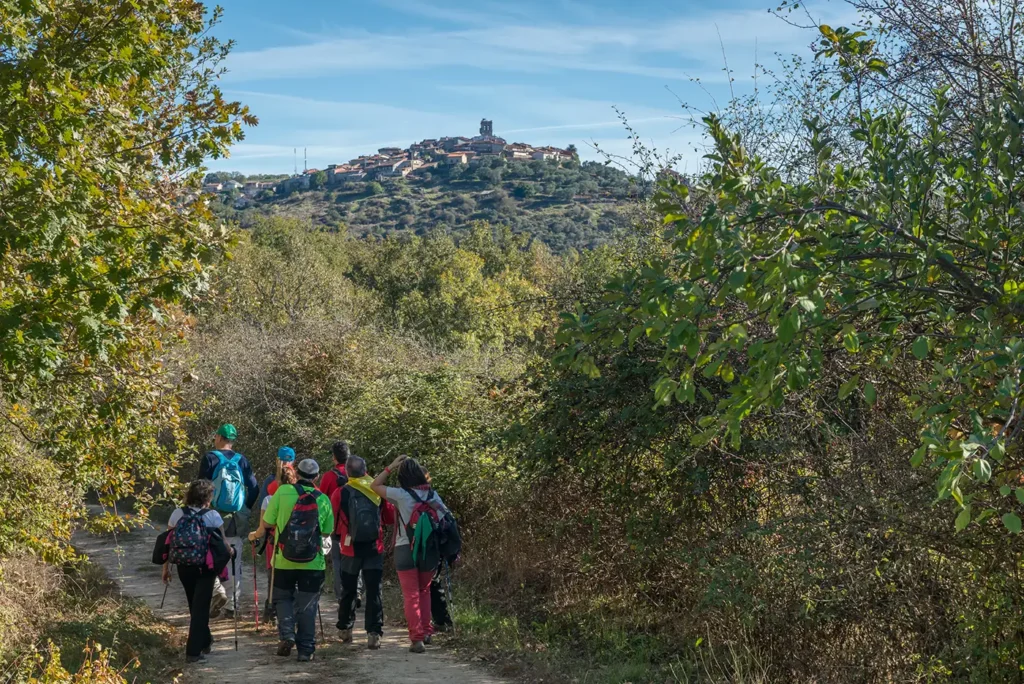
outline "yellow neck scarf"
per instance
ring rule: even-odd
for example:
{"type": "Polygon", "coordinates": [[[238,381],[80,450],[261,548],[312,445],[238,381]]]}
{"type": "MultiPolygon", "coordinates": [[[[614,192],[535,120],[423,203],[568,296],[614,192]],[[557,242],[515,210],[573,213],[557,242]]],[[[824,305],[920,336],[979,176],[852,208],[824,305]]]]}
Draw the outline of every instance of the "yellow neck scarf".
{"type": "Polygon", "coordinates": [[[375,505],[379,505],[382,498],[371,489],[370,484],[374,481],[369,475],[358,478],[349,478],[348,483],[352,487],[369,498],[375,505]]]}

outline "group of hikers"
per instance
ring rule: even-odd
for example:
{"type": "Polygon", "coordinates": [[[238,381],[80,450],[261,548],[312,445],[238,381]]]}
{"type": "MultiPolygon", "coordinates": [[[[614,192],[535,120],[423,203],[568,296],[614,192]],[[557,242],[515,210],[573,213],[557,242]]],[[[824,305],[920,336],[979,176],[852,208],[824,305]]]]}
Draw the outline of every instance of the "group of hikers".
{"type": "Polygon", "coordinates": [[[462,544],[454,517],[431,486],[430,476],[417,460],[401,455],[373,478],[364,459],[351,453],[348,443],[339,441],[330,446],[335,465],[321,477],[319,463],[311,457],[296,461],[296,451],[288,445],[278,448],[276,470],[260,485],[247,458],[233,449],[238,430],[231,424],[223,424],[216,432],[213,449],[202,457],[197,478],[189,484],[183,505],[172,513],[154,551],[154,562],[162,563],[164,584],[171,582],[171,565],[176,566],[191,614],[185,655],[188,662],[204,662],[213,645],[210,620],[224,614],[237,620],[242,599],[244,543],[247,539],[252,553],[254,601],[258,628],[260,611],[256,578],[257,555],[264,555],[268,598],[263,609],[265,619],[276,620],[279,640],[277,656],[289,656],[295,647],[299,662],[312,661],[316,647],[316,627],[328,556],[333,570],[333,590],[338,603],[337,627],[342,643],[352,643],[357,609],[364,604],[368,649],[380,648],[384,619],[382,588],[385,552],[390,549],[386,529],[393,526],[394,562],[402,592],[411,652],[423,653],[433,634],[453,627],[441,575],[457,558],[462,544]],[[259,503],[259,525],[250,532],[250,511],[259,503]],[[398,486],[387,486],[393,476],[398,486]]]}

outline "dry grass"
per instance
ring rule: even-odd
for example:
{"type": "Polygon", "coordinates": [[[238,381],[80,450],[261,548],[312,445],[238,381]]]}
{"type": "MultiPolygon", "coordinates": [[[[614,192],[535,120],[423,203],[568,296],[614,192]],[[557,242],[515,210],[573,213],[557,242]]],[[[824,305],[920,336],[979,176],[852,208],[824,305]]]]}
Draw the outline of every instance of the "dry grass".
{"type": "Polygon", "coordinates": [[[6,558],[0,565],[3,574],[0,583],[0,682],[32,681],[33,676],[41,682],[122,682],[125,676],[136,681],[173,682],[178,671],[166,665],[181,648],[182,634],[159,619],[141,602],[121,596],[112,581],[96,566],[85,561],[62,569],[47,565],[32,557],[6,558]]]}

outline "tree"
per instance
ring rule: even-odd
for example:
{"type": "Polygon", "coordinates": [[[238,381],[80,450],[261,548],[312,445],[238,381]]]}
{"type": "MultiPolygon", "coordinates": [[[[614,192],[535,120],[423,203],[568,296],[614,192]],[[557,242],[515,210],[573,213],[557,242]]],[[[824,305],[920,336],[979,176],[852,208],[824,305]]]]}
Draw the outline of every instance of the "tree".
{"type": "Polygon", "coordinates": [[[327,175],[325,171],[318,171],[310,176],[310,184],[309,186],[311,190],[320,190],[326,187],[327,179],[327,175]]]}
{"type": "MultiPolygon", "coordinates": [[[[191,0],[141,0],[132,4],[107,0],[3,2],[0,34],[0,218],[3,259],[0,263],[0,360],[4,373],[0,405],[6,425],[0,437],[57,463],[61,487],[69,490],[66,511],[75,514],[78,494],[86,487],[98,490],[104,503],[136,493],[143,509],[147,498],[136,482],[170,481],[180,429],[174,394],[167,381],[165,350],[182,309],[203,295],[226,234],[212,223],[208,205],[189,196],[202,183],[204,157],[222,157],[231,143],[242,138],[242,125],[257,123],[242,104],[226,101],[216,85],[220,62],[230,49],[207,34],[220,15],[191,0]]],[[[27,541],[28,545],[53,543],[53,533],[44,541],[27,541]]],[[[68,530],[54,522],[59,537],[68,530]]]]}
{"type": "Polygon", "coordinates": [[[211,183],[224,182],[230,180],[244,183],[246,180],[246,176],[238,172],[220,172],[208,173],[204,178],[203,183],[211,183]]]}
{"type": "Polygon", "coordinates": [[[372,196],[384,194],[384,188],[379,182],[373,181],[366,184],[366,190],[368,194],[372,196]]]}
{"type": "Polygon", "coordinates": [[[781,406],[787,393],[805,388],[828,368],[841,368],[837,400],[875,404],[881,392],[895,392],[912,410],[920,434],[912,462],[937,470],[939,496],[957,501],[957,529],[998,516],[1012,533],[1021,532],[1016,500],[1022,468],[1024,333],[1024,225],[1015,205],[1024,187],[1024,168],[1019,161],[1024,144],[1024,91],[1014,86],[992,102],[985,116],[975,118],[965,139],[949,134],[950,108],[943,89],[935,95],[921,136],[901,110],[862,114],[850,134],[860,161],[835,159],[834,148],[812,121],[807,123],[818,165],[814,176],[800,182],[785,182],[774,168],[751,156],[714,116],[705,119],[715,142],[714,163],[694,192],[707,206],[691,213],[684,203],[692,192],[681,183],[659,197],[666,223],[675,234],[671,255],[610,284],[605,311],[573,315],[562,331],[563,361],[593,375],[599,372],[589,351],[591,345],[633,345],[641,336],[661,350],[663,374],[653,386],[656,405],[680,402],[699,405],[705,413],[695,444],[704,445],[725,434],[733,448],[740,443],[743,421],[760,409],[781,406]]]}
{"type": "Polygon", "coordinates": [[[526,199],[535,195],[536,191],[534,184],[522,182],[518,182],[514,187],[513,192],[514,196],[519,199],[526,199]]]}

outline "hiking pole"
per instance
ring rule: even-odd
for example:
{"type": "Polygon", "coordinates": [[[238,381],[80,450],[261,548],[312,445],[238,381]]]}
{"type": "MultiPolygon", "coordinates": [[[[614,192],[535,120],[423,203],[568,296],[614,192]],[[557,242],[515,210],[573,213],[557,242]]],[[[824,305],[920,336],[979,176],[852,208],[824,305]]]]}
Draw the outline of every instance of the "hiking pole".
{"type": "Polygon", "coordinates": [[[162,596],[161,603],[159,608],[162,610],[164,608],[164,604],[169,586],[170,582],[165,582],[165,588],[162,596]]]}
{"type": "Polygon", "coordinates": [[[321,633],[321,637],[322,645],[326,647],[326,639],[324,631],[323,623],[322,618],[322,614],[318,599],[317,607],[317,611],[321,633]]]}
{"type": "Polygon", "coordinates": [[[256,543],[252,541],[251,546],[253,561],[254,594],[255,618],[255,628],[258,634],[260,630],[259,618],[260,612],[260,608],[258,598],[257,560],[256,557],[256,543]]]}
{"type": "Polygon", "coordinates": [[[454,620],[450,617],[454,607],[452,600],[451,575],[451,566],[447,559],[444,561],[445,565],[446,590],[449,618],[451,622],[453,636],[457,636],[457,631],[454,620]]]}
{"type": "Polygon", "coordinates": [[[234,641],[235,651],[238,652],[238,621],[237,598],[237,591],[240,587],[236,586],[235,579],[237,578],[236,561],[236,554],[232,556],[232,572],[231,583],[233,608],[234,626],[234,641]]]}
{"type": "Polygon", "coordinates": [[[270,606],[268,614],[270,616],[268,619],[272,618],[275,623],[277,623],[277,619],[276,610],[273,604],[273,598],[276,563],[276,538],[275,540],[275,545],[273,546],[271,558],[271,580],[268,599],[268,602],[270,606]]]}

